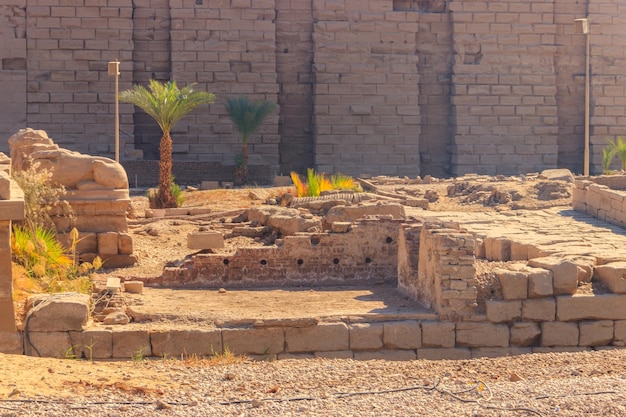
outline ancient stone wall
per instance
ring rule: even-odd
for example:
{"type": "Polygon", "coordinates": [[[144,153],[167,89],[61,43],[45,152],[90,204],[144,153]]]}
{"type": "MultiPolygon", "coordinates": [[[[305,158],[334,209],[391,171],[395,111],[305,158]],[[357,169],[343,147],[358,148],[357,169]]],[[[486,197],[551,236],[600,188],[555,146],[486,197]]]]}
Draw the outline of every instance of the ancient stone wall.
{"type": "Polygon", "coordinates": [[[588,214],[599,219],[622,227],[626,227],[626,178],[622,175],[616,175],[614,176],[602,176],[587,180],[577,180],[573,189],[573,208],[579,212],[588,214]]]}
{"type": "MultiPolygon", "coordinates": [[[[249,161],[273,175],[316,165],[319,170],[351,174],[430,175],[441,176],[470,173],[509,174],[530,172],[560,166],[582,172],[585,36],[574,33],[574,18],[589,16],[591,23],[591,172],[600,172],[602,150],[607,140],[626,131],[623,55],[623,1],[593,0],[578,3],[510,0],[495,2],[468,0],[377,0],[368,2],[323,0],[234,0],[211,2],[204,0],[147,0],[139,2],[71,3],[13,0],[0,9],[0,19],[6,23],[0,30],[0,78],[8,87],[1,100],[1,134],[7,138],[25,125],[46,130],[63,145],[86,153],[113,154],[113,78],[106,73],[106,61],[121,59],[120,90],[152,78],[197,84],[196,88],[217,93],[218,101],[180,121],[173,132],[175,160],[198,164],[219,163],[232,170],[241,143],[222,106],[226,97],[243,94],[277,103],[279,107],[253,139],[249,161]]],[[[121,105],[121,134],[123,157],[156,159],[160,130],[146,115],[127,104],[121,105]]]]}

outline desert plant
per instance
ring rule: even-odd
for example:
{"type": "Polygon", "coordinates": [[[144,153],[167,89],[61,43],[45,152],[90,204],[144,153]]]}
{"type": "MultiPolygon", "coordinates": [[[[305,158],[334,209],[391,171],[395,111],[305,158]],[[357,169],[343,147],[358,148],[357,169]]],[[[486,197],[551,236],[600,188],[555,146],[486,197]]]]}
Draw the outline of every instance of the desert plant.
{"type": "Polygon", "coordinates": [[[275,109],[275,104],[269,101],[262,101],[250,102],[246,96],[241,96],[237,98],[228,97],[226,104],[226,109],[235,127],[240,134],[243,143],[241,153],[237,161],[237,169],[235,175],[235,183],[238,185],[246,184],[248,180],[248,145],[251,135],[258,129],[261,124],[275,109]]]}
{"type": "Polygon", "coordinates": [[[291,179],[294,184],[296,191],[298,197],[317,196],[321,195],[324,191],[339,190],[350,190],[359,192],[362,191],[359,185],[351,177],[341,174],[336,174],[329,177],[322,173],[316,173],[314,169],[310,168],[307,171],[307,183],[303,182],[299,175],[295,172],[291,172],[291,179]]]}
{"type": "Polygon", "coordinates": [[[162,130],[160,145],[159,177],[158,192],[155,200],[156,208],[167,208],[176,207],[177,203],[171,189],[172,177],[172,144],[171,131],[176,122],[200,105],[212,103],[215,98],[214,94],[202,91],[193,91],[193,84],[179,89],[174,80],[163,83],[150,79],[148,89],[136,84],[132,89],[121,92],[119,96],[120,101],[131,103],[140,108],[153,118],[162,130]]]}
{"type": "MultiPolygon", "coordinates": [[[[184,201],[184,197],[181,189],[179,185],[175,183],[174,177],[172,175],[170,186],[170,191],[176,204],[176,207],[181,207],[184,201]]],[[[150,208],[158,208],[157,203],[158,198],[159,194],[158,195],[158,190],[156,191],[152,189],[148,189],[146,192],[146,196],[148,200],[150,208]]]]}
{"type": "Polygon", "coordinates": [[[605,156],[605,152],[603,149],[603,170],[605,164],[604,159],[611,155],[611,161],[613,156],[617,155],[621,162],[621,168],[626,171],[626,141],[623,136],[618,136],[615,140],[609,141],[606,148],[608,153],[605,156]]]}
{"type": "Polygon", "coordinates": [[[609,146],[606,147],[602,149],[602,164],[603,174],[609,174],[611,170],[610,171],[610,166],[614,158],[615,154],[614,150],[609,146]]]}

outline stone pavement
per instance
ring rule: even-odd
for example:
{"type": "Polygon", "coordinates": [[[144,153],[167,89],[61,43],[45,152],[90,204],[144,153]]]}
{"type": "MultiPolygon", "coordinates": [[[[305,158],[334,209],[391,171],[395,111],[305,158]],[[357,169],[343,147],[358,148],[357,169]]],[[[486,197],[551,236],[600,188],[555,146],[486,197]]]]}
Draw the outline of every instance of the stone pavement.
{"type": "Polygon", "coordinates": [[[591,255],[597,258],[600,264],[607,260],[626,259],[626,230],[622,228],[568,208],[560,207],[538,210],[522,210],[498,212],[435,212],[406,207],[406,215],[418,218],[431,219],[436,218],[445,222],[457,222],[462,228],[483,238],[504,238],[519,244],[526,244],[539,250],[543,254],[591,255]]]}

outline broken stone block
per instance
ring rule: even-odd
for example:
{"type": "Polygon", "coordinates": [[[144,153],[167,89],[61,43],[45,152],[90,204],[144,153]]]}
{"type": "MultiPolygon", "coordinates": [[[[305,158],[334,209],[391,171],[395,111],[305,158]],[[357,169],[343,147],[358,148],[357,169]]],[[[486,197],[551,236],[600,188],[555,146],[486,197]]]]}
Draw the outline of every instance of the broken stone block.
{"type": "Polygon", "coordinates": [[[205,231],[203,232],[197,232],[188,234],[187,245],[189,249],[200,250],[218,248],[224,248],[224,241],[223,234],[219,232],[213,231],[205,231]]]}
{"type": "Polygon", "coordinates": [[[528,296],[528,276],[525,272],[508,270],[499,268],[495,272],[496,275],[500,282],[502,287],[503,297],[506,300],[513,300],[526,299],[528,296]]]}
{"type": "Polygon", "coordinates": [[[0,200],[11,200],[11,181],[9,173],[8,173],[0,169],[0,200]]]}
{"type": "Polygon", "coordinates": [[[90,299],[88,295],[76,293],[57,293],[44,298],[29,311],[27,321],[27,330],[30,332],[53,332],[76,331],[82,331],[82,327],[87,323],[89,316],[89,307],[90,299]]]}
{"type": "Polygon", "coordinates": [[[123,325],[128,324],[130,320],[128,316],[124,313],[119,311],[108,314],[108,315],[105,316],[103,320],[103,324],[108,325],[123,325]]]}
{"type": "Polygon", "coordinates": [[[533,346],[538,340],[541,334],[541,330],[539,324],[535,322],[519,322],[517,323],[513,323],[510,330],[510,342],[512,346],[517,346],[522,347],[533,346]]]}
{"type": "Polygon", "coordinates": [[[547,269],[553,272],[553,287],[555,295],[568,294],[575,294],[578,284],[578,279],[579,271],[576,263],[557,256],[545,256],[547,257],[535,258],[528,261],[528,265],[534,267],[547,269]]]}
{"type": "Polygon", "coordinates": [[[626,261],[621,261],[619,262],[613,262],[603,265],[596,266],[594,272],[596,277],[602,282],[606,284],[613,294],[626,294],[626,261]]]}
{"type": "Polygon", "coordinates": [[[486,259],[493,261],[507,261],[511,260],[511,242],[508,238],[487,236],[485,239],[485,243],[486,259]]]}

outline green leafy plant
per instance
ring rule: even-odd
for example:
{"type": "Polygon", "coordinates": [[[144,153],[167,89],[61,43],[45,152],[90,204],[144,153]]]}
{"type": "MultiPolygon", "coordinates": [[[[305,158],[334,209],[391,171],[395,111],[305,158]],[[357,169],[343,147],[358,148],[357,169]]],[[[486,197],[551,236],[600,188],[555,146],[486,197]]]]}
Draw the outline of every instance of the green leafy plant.
{"type": "Polygon", "coordinates": [[[336,174],[329,177],[322,173],[316,173],[314,169],[310,168],[307,171],[306,183],[303,181],[297,173],[291,172],[291,179],[294,184],[296,191],[298,197],[313,197],[320,196],[324,191],[339,190],[349,190],[359,192],[363,191],[362,190],[359,184],[355,182],[353,178],[342,174],[336,174]]]}
{"type": "Polygon", "coordinates": [[[275,104],[269,101],[260,101],[252,102],[245,96],[241,96],[237,98],[229,97],[226,103],[226,109],[235,127],[240,134],[243,143],[241,153],[236,160],[237,167],[235,175],[235,185],[242,185],[248,183],[248,145],[251,135],[256,132],[265,119],[275,110],[275,104]]]}
{"type": "Polygon", "coordinates": [[[131,357],[131,360],[136,363],[142,363],[144,359],[144,353],[143,355],[144,347],[141,347],[134,352],[131,357]]]}
{"type": "Polygon", "coordinates": [[[607,171],[614,156],[618,156],[621,163],[622,170],[626,171],[626,141],[623,136],[618,136],[615,140],[609,141],[607,147],[603,149],[603,171],[607,171]]]}
{"type": "Polygon", "coordinates": [[[155,208],[168,208],[177,207],[177,201],[171,190],[172,177],[172,144],[171,131],[176,122],[200,105],[212,103],[215,98],[214,94],[202,91],[193,91],[193,84],[179,89],[174,80],[163,83],[150,79],[148,89],[137,84],[132,89],[121,92],[119,96],[120,101],[131,103],[140,108],[153,118],[162,130],[160,145],[159,178],[158,191],[155,201],[155,208]]]}
{"type": "MultiPolygon", "coordinates": [[[[170,183],[170,191],[172,195],[175,202],[176,207],[181,207],[184,202],[184,196],[182,191],[179,185],[175,183],[173,176],[170,183]]],[[[157,201],[159,196],[158,191],[152,190],[154,189],[150,189],[146,192],[146,196],[148,199],[150,208],[158,208],[158,204],[157,201]]]]}

